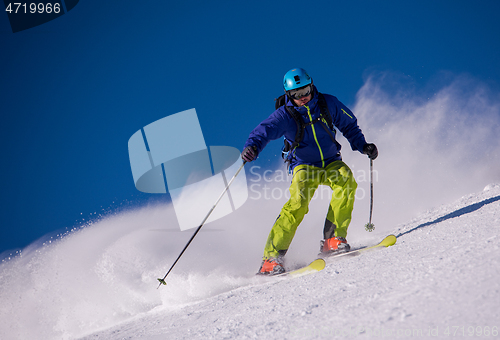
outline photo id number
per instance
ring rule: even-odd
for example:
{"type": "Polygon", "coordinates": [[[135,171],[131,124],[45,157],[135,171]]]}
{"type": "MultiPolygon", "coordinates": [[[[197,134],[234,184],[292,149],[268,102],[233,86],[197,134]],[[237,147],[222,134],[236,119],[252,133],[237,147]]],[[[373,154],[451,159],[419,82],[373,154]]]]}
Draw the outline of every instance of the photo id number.
{"type": "Polygon", "coordinates": [[[41,14],[45,13],[47,14],[56,13],[56,14],[61,12],[61,3],[53,3],[55,4],[50,3],[44,4],[46,3],[8,3],[6,8],[6,12],[13,14],[29,14],[29,13],[33,14],[37,13],[41,14]]]}

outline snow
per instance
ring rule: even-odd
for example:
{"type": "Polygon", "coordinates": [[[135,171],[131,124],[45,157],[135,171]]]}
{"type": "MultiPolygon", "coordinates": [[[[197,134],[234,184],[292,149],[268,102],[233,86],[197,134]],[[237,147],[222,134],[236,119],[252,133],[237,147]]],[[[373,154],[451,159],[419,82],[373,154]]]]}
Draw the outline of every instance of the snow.
{"type": "MultiPolygon", "coordinates": [[[[167,280],[168,284],[157,289],[156,277],[161,277],[191,235],[190,231],[181,233],[160,223],[172,217],[164,207],[154,206],[117,214],[56,241],[24,250],[22,255],[2,263],[0,269],[0,325],[3,339],[253,339],[393,338],[412,337],[427,338],[495,334],[500,326],[500,236],[500,184],[490,184],[480,193],[468,195],[451,204],[441,206],[392,229],[378,226],[376,231],[350,240],[352,246],[377,242],[391,232],[399,238],[394,246],[332,262],[321,272],[297,278],[266,278],[253,275],[259,266],[262,244],[268,231],[267,225],[253,230],[235,228],[226,230],[208,229],[201,232],[167,280]]],[[[307,242],[295,241],[289,264],[305,263],[314,258],[315,250],[307,242]]],[[[235,222],[229,216],[224,223],[235,222]]]]}

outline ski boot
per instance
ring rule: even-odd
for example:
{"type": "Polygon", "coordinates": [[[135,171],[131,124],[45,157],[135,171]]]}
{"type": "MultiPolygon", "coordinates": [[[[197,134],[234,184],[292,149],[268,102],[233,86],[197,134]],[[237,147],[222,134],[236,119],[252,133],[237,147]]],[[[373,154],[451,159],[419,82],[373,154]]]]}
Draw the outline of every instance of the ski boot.
{"type": "Polygon", "coordinates": [[[326,257],[342,253],[348,252],[350,251],[350,247],[345,238],[341,237],[333,237],[328,239],[320,241],[320,252],[319,257],[326,257]]]}
{"type": "Polygon", "coordinates": [[[256,274],[261,275],[274,275],[281,274],[285,272],[285,269],[283,263],[284,262],[282,257],[277,257],[279,258],[274,258],[264,259],[258,273],[256,274]]]}

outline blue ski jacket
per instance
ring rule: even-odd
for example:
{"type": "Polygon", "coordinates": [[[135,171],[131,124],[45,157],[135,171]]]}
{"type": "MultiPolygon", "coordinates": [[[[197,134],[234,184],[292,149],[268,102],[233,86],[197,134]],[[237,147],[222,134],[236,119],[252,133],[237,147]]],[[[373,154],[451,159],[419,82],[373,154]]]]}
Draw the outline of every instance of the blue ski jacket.
{"type": "MultiPolygon", "coordinates": [[[[311,100],[305,105],[297,108],[292,101],[288,99],[286,105],[293,106],[301,115],[306,126],[304,132],[303,139],[293,152],[293,156],[290,165],[291,170],[298,165],[305,164],[323,168],[332,162],[341,159],[340,151],[341,146],[337,141],[333,142],[327,131],[321,126],[324,122],[306,125],[321,116],[321,111],[318,102],[318,92],[314,86],[314,94],[311,100]]],[[[292,144],[296,136],[297,124],[291,115],[286,111],[285,106],[281,106],[251,132],[244,146],[254,146],[258,155],[271,140],[275,140],[284,136],[292,144]]],[[[351,111],[335,97],[324,93],[325,99],[334,124],[334,130],[330,132],[335,138],[336,127],[349,142],[353,151],[362,151],[366,141],[364,136],[357,123],[357,119],[351,111]]]]}

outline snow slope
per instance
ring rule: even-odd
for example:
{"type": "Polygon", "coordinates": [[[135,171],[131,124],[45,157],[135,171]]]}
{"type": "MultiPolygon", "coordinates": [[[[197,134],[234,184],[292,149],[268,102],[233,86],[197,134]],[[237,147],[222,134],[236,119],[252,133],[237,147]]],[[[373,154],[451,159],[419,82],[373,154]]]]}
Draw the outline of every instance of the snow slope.
{"type": "MultiPolygon", "coordinates": [[[[422,216],[392,231],[399,238],[395,246],[329,264],[322,272],[294,279],[280,279],[222,275],[212,289],[214,294],[195,302],[173,305],[164,304],[110,328],[96,332],[82,339],[283,339],[362,338],[366,339],[412,337],[425,338],[471,336],[497,338],[500,326],[500,204],[500,185],[488,185],[483,192],[464,197],[457,202],[428,212],[422,216]],[[227,290],[219,294],[216,289],[227,290]]],[[[182,289],[209,289],[204,284],[214,285],[213,278],[191,278],[198,286],[190,285],[172,278],[168,286],[160,288],[159,294],[166,297],[171,289],[183,296],[182,289]]]]}
{"type": "MultiPolygon", "coordinates": [[[[261,201],[247,202],[240,213],[229,215],[219,222],[205,226],[166,281],[168,285],[157,290],[156,278],[164,274],[193,232],[179,232],[176,226],[165,226],[165,222],[176,218],[162,205],[117,213],[58,239],[47,238],[0,264],[0,339],[259,339],[390,338],[410,337],[431,338],[450,336],[485,335],[495,339],[500,325],[500,236],[500,185],[489,185],[481,193],[469,195],[454,203],[428,212],[396,229],[379,224],[373,234],[351,225],[349,241],[353,247],[375,243],[391,232],[399,237],[395,246],[330,263],[322,272],[294,279],[256,277],[253,273],[258,269],[263,243],[269,230],[268,221],[278,210],[282,201],[267,201],[265,211],[255,215],[255,209],[263,206],[261,201]],[[251,216],[252,228],[240,223],[242,216],[251,216]],[[222,225],[232,225],[226,230],[217,229],[222,225]]],[[[287,255],[290,266],[312,260],[317,252],[320,229],[313,227],[324,219],[324,206],[319,202],[312,205],[304,227],[300,229],[287,255]]]]}

